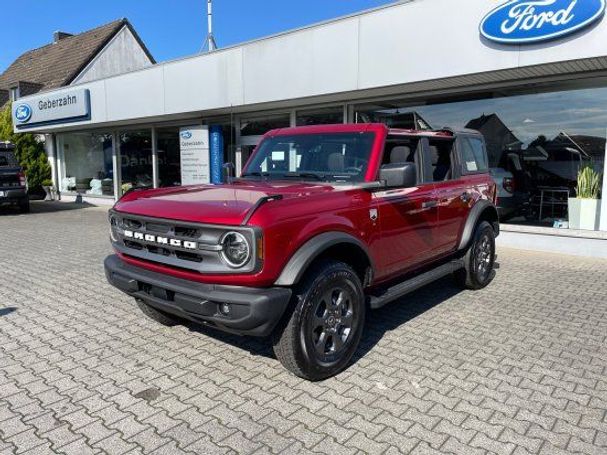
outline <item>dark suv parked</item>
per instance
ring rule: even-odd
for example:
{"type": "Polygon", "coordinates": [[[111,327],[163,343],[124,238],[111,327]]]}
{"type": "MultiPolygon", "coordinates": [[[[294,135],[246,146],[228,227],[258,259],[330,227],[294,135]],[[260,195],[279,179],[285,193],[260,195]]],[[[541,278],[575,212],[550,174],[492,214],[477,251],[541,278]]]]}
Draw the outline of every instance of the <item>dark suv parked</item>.
{"type": "Polygon", "coordinates": [[[18,207],[22,213],[29,212],[30,205],[27,190],[27,180],[22,168],[18,164],[17,160],[14,153],[14,146],[9,143],[0,143],[0,206],[9,205],[13,205],[18,207]]]}

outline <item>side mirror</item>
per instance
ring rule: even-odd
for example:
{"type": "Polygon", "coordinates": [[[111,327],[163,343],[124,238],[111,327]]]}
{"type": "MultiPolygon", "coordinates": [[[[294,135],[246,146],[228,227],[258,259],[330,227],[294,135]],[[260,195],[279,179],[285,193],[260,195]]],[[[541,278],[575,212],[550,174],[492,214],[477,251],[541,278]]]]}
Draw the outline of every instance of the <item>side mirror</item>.
{"type": "Polygon", "coordinates": [[[388,188],[409,188],[417,185],[417,168],[415,163],[397,163],[395,164],[391,164],[383,165],[380,169],[380,180],[385,182],[388,188]]]}

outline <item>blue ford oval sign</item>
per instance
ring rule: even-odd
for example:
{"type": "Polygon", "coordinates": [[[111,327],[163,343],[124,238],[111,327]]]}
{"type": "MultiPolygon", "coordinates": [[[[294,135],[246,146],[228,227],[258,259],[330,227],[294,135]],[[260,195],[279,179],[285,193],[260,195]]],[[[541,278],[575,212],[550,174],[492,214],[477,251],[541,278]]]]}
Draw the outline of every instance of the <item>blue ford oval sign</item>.
{"type": "Polygon", "coordinates": [[[486,39],[500,43],[515,44],[540,42],[555,39],[579,30],[592,24],[601,18],[605,12],[606,0],[512,0],[491,11],[483,20],[480,26],[480,32],[486,39]]]}
{"type": "Polygon", "coordinates": [[[193,135],[192,134],[190,131],[184,131],[186,132],[182,132],[181,135],[182,139],[183,139],[187,140],[192,138],[193,135]]]}
{"type": "Polygon", "coordinates": [[[27,104],[21,104],[16,107],[15,112],[15,117],[19,123],[25,123],[29,121],[30,120],[32,115],[32,111],[31,107],[27,104]]]}

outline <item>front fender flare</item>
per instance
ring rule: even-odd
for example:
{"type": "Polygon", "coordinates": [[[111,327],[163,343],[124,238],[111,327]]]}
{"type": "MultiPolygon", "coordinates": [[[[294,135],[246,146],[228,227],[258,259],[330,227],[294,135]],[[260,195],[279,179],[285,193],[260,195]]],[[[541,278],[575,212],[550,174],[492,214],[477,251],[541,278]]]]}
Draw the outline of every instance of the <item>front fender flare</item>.
{"type": "MultiPolygon", "coordinates": [[[[471,241],[477,224],[483,213],[487,210],[489,210],[494,218],[496,223],[499,223],[499,216],[496,207],[489,201],[485,200],[481,200],[474,205],[469,214],[464,227],[458,249],[459,251],[463,251],[467,248],[471,241]]],[[[497,224],[498,229],[499,231],[499,224],[497,224]]]]}
{"type": "Polygon", "coordinates": [[[367,257],[372,269],[374,270],[373,262],[365,245],[357,238],[349,234],[342,232],[328,232],[316,236],[309,240],[300,247],[287,263],[278,279],[275,283],[276,286],[291,286],[298,283],[308,268],[311,263],[330,247],[340,244],[347,244],[355,246],[361,249],[367,257]]]}

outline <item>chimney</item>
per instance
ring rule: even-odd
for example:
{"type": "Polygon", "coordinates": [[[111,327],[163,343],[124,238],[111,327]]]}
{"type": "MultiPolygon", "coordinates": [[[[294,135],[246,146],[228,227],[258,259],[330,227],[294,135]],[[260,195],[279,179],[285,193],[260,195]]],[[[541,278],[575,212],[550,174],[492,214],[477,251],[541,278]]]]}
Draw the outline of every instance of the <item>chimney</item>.
{"type": "Polygon", "coordinates": [[[74,36],[72,34],[60,31],[55,31],[53,34],[53,42],[54,44],[65,38],[72,36],[74,36]]]}

